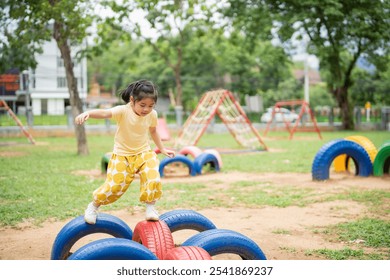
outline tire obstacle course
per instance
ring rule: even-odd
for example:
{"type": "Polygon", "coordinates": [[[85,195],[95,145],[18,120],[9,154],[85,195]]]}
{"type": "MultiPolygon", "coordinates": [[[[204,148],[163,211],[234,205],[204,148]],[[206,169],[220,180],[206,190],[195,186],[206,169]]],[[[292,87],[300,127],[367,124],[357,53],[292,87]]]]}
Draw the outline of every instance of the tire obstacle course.
{"type": "MultiPolygon", "coordinates": [[[[191,176],[201,175],[204,167],[209,165],[210,169],[216,171],[214,172],[219,172],[222,166],[222,159],[218,151],[214,149],[207,149],[203,151],[199,148],[195,146],[186,146],[181,149],[175,157],[171,158],[165,158],[161,160],[159,167],[159,172],[161,177],[164,177],[164,168],[169,165],[178,163],[182,164],[188,168],[188,174],[191,176]]],[[[108,165],[112,154],[113,153],[109,152],[104,154],[101,160],[101,170],[103,174],[107,172],[108,165]]],[[[159,149],[155,149],[156,154],[160,153],[159,149]]]]}
{"type": "Polygon", "coordinates": [[[58,234],[53,244],[51,258],[53,260],[212,260],[213,256],[224,254],[236,254],[244,260],[266,260],[266,256],[258,245],[253,240],[242,234],[228,229],[219,229],[207,218],[201,214],[192,210],[174,210],[162,214],[159,221],[142,221],[137,224],[132,232],[125,222],[114,216],[102,213],[98,215],[97,223],[93,225],[85,223],[82,216],[77,217],[66,224],[58,234]],[[74,244],[83,237],[95,233],[108,233],[114,237],[95,240],[81,247],[74,252],[70,252],[74,244]],[[179,245],[175,245],[172,233],[180,230],[194,230],[198,232],[179,245]]]}
{"type": "MultiPolygon", "coordinates": [[[[371,140],[366,137],[362,136],[349,136],[344,138],[344,139],[353,141],[357,143],[363,147],[367,152],[369,154],[370,160],[373,164],[375,158],[377,154],[377,149],[373,143],[372,144],[371,140]]],[[[337,172],[349,171],[350,169],[349,162],[350,164],[350,159],[346,154],[342,154],[342,155],[336,157],[334,161],[334,170],[337,172]]]]}
{"type": "Polygon", "coordinates": [[[183,164],[188,167],[188,171],[190,176],[194,176],[198,173],[195,170],[193,161],[192,161],[187,157],[183,155],[176,155],[175,157],[171,158],[165,158],[162,160],[161,161],[159,167],[159,172],[161,177],[164,177],[164,168],[168,165],[175,163],[179,163],[183,164]]]}
{"type": "Polygon", "coordinates": [[[390,164],[390,141],[387,141],[377,150],[375,146],[368,138],[361,136],[351,136],[344,139],[336,139],[327,143],[321,147],[315,156],[312,165],[312,179],[319,181],[329,179],[329,171],[333,162],[336,172],[349,171],[350,169],[350,160],[352,159],[355,165],[355,175],[365,177],[372,175],[377,176],[382,176],[386,173],[389,174],[390,164]]]}
{"type": "MultiPolygon", "coordinates": [[[[168,165],[175,163],[182,163],[187,166],[189,171],[189,175],[192,176],[201,175],[203,170],[205,166],[210,166],[210,169],[216,171],[214,172],[219,172],[222,165],[222,160],[220,155],[218,151],[214,149],[208,149],[203,151],[199,148],[195,146],[186,146],[181,149],[175,157],[171,158],[165,158],[161,160],[159,168],[160,176],[164,178],[164,168],[168,165]],[[193,157],[193,160],[189,159],[193,157]]],[[[156,150],[154,151],[157,153],[160,151],[156,150]]]]}
{"type": "Polygon", "coordinates": [[[53,244],[51,254],[51,259],[55,260],[59,260],[66,259],[70,254],[71,256],[70,250],[75,243],[83,237],[91,234],[98,233],[103,233],[111,235],[118,238],[132,239],[133,233],[129,226],[120,219],[114,216],[103,213],[100,213],[97,221],[95,225],[90,225],[85,222],[83,216],[79,216],[64,226],[58,234],[53,244]]]}

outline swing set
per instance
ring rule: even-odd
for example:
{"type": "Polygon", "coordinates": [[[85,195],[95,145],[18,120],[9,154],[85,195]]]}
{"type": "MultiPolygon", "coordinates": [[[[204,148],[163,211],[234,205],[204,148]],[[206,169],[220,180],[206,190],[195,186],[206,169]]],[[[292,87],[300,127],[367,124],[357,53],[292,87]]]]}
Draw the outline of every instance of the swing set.
{"type": "Polygon", "coordinates": [[[283,122],[286,128],[289,133],[289,139],[292,139],[295,132],[299,131],[302,132],[317,132],[320,139],[322,139],[322,137],[315,118],[314,114],[311,109],[309,105],[306,101],[302,100],[292,100],[288,101],[281,101],[276,103],[272,108],[272,114],[271,118],[267,123],[267,125],[263,135],[266,136],[269,130],[275,119],[276,113],[281,113],[283,122]],[[297,120],[294,122],[287,121],[283,116],[283,111],[279,109],[287,106],[292,107],[296,106],[300,106],[300,111],[297,120]],[[308,126],[306,122],[303,121],[303,117],[306,115],[310,116],[311,121],[312,125],[308,126]],[[298,125],[301,123],[301,126],[298,125]]]}

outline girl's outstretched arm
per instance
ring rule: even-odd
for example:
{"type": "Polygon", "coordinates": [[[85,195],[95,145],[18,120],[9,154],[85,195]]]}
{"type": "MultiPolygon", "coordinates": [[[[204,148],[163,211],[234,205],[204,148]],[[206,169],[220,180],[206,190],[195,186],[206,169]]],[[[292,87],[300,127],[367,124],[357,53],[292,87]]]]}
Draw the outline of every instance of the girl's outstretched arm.
{"type": "Polygon", "coordinates": [[[160,153],[165,155],[166,156],[170,157],[170,158],[175,156],[175,152],[171,150],[165,149],[161,141],[161,139],[157,131],[156,127],[151,127],[149,128],[150,134],[151,136],[158,149],[160,150],[160,153]]]}
{"type": "Polygon", "coordinates": [[[112,116],[112,114],[110,110],[108,109],[94,109],[96,110],[92,110],[84,112],[79,115],[75,118],[75,123],[80,125],[90,118],[99,119],[104,119],[111,118],[112,116]]]}

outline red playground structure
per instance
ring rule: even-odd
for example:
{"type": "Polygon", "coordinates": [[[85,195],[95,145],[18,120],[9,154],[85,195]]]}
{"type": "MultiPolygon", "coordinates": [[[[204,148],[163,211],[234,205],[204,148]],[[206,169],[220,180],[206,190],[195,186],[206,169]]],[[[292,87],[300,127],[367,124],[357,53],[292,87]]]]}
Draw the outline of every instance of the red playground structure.
{"type": "Polygon", "coordinates": [[[276,113],[282,113],[282,118],[286,128],[290,133],[289,139],[292,139],[295,132],[299,131],[302,132],[317,132],[321,140],[322,137],[319,129],[314,115],[309,105],[306,101],[302,100],[292,100],[288,101],[281,101],[274,104],[272,111],[272,115],[271,119],[267,123],[266,128],[264,132],[264,136],[266,136],[275,118],[276,113]],[[286,106],[292,107],[296,106],[300,106],[300,111],[297,119],[294,123],[290,122],[283,118],[283,111],[279,109],[286,106]],[[302,121],[305,114],[309,115],[312,122],[312,124],[307,124],[302,121]],[[300,122],[303,125],[299,126],[300,122]]]}
{"type": "Polygon", "coordinates": [[[186,121],[176,140],[175,147],[179,149],[186,146],[195,146],[216,114],[217,114],[233,136],[240,145],[249,149],[264,150],[268,150],[265,144],[262,140],[258,132],[253,126],[240,105],[236,100],[231,92],[220,88],[219,90],[209,91],[203,95],[198,105],[186,121]]]}
{"type": "Polygon", "coordinates": [[[20,128],[23,133],[28,139],[31,144],[35,144],[35,141],[31,134],[27,131],[19,119],[8,105],[6,101],[1,99],[0,100],[0,108],[2,107],[6,108],[5,109],[8,113],[14,120],[16,123],[20,128]]]}

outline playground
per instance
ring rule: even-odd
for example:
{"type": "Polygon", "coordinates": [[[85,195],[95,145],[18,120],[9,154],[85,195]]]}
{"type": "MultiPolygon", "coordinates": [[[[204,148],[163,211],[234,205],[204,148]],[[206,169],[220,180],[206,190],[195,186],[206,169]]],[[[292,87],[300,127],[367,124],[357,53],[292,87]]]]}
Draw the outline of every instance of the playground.
{"type": "MultiPolygon", "coordinates": [[[[240,232],[255,241],[262,248],[268,259],[282,260],[323,259],[330,258],[323,252],[341,252],[340,256],[347,249],[356,255],[345,257],[351,259],[366,259],[371,254],[383,254],[383,258],[388,258],[389,248],[373,248],[367,247],[367,241],[360,238],[348,240],[339,240],[336,233],[331,234],[325,233],[330,226],[361,219],[368,216],[374,218],[389,207],[383,204],[377,214],[372,215],[372,205],[346,197],[346,193],[369,192],[383,192],[388,191],[388,187],[384,183],[383,179],[371,177],[363,179],[352,176],[339,175],[325,183],[312,181],[310,174],[285,173],[281,174],[271,173],[258,174],[238,172],[212,174],[190,178],[163,178],[163,183],[167,185],[178,182],[196,185],[203,184],[211,191],[206,200],[217,202],[222,205],[232,205],[222,207],[214,206],[201,209],[197,211],[213,221],[218,228],[230,229],[240,232]],[[260,184],[269,187],[269,192],[282,191],[285,187],[289,193],[300,193],[303,189],[307,193],[311,193],[310,198],[313,202],[308,201],[308,195],[302,195],[300,201],[293,202],[291,206],[274,205],[257,205],[240,202],[240,197],[235,197],[231,195],[233,185],[236,189],[239,183],[242,188],[249,189],[260,184]],[[326,250],[321,253],[315,250],[326,250]],[[341,198],[329,199],[337,196],[341,198]]],[[[14,227],[1,227],[0,232],[0,259],[38,259],[45,260],[50,259],[51,247],[57,234],[70,219],[58,221],[51,219],[38,226],[28,222],[23,222],[14,227]]],[[[132,228],[143,219],[144,211],[141,206],[128,206],[121,210],[103,211],[116,216],[124,221],[132,228]]],[[[191,230],[173,233],[176,244],[182,242],[195,233],[191,230]]],[[[100,238],[109,237],[104,234],[94,234],[83,238],[74,246],[79,246],[100,238]]],[[[218,259],[237,259],[235,255],[220,255],[218,259]]],[[[94,177],[99,176],[99,172],[90,171],[88,176],[94,177]]],[[[167,191],[165,199],[170,200],[171,193],[167,191]]],[[[181,208],[187,208],[184,203],[181,208]]]]}
{"type": "MultiPolygon", "coordinates": [[[[286,133],[274,133],[264,138],[269,145],[267,152],[247,152],[238,146],[230,135],[204,135],[199,143],[200,147],[215,146],[219,145],[224,165],[220,172],[212,172],[194,176],[163,176],[164,197],[159,204],[160,215],[175,209],[193,209],[213,221],[217,228],[234,230],[248,237],[258,244],[268,259],[296,259],[389,259],[389,175],[378,177],[373,176],[363,177],[344,172],[338,173],[330,169],[330,179],[325,181],[313,181],[310,171],[311,164],[316,153],[324,144],[335,138],[346,137],[348,133],[324,133],[324,141],[310,134],[300,134],[290,141],[286,133]],[[302,143],[308,147],[302,151],[302,143]]],[[[18,204],[18,211],[4,210],[3,220],[14,221],[0,227],[0,259],[50,259],[51,249],[56,236],[66,223],[83,213],[84,206],[89,199],[88,193],[104,180],[100,167],[101,152],[109,149],[111,136],[90,136],[93,146],[92,155],[77,162],[72,154],[73,138],[40,138],[34,148],[29,144],[14,143],[1,146],[1,156],[11,172],[14,168],[23,169],[28,178],[40,173],[41,190],[37,178],[29,180],[29,184],[40,191],[36,194],[27,189],[22,175],[13,180],[14,192],[29,193],[24,199],[27,204],[18,204]],[[37,162],[54,157],[53,164],[46,169],[57,176],[47,176],[37,162]],[[49,191],[54,189],[51,184],[55,184],[58,195],[53,197],[49,191]],[[20,160],[28,160],[30,167],[20,164],[20,160]]],[[[104,208],[101,212],[120,218],[133,229],[144,217],[144,209],[137,201],[137,181],[124,197],[112,206],[104,208]]],[[[93,234],[83,238],[73,246],[72,251],[95,240],[109,237],[105,234],[93,234]]],[[[179,245],[197,232],[192,230],[173,232],[175,244],[179,245]]],[[[387,134],[375,132],[374,141],[377,146],[386,138],[387,134]]],[[[219,259],[237,259],[237,255],[226,254],[215,257],[219,259]]],[[[9,175],[3,172],[1,180],[8,181],[9,175]]]]}
{"type": "Polygon", "coordinates": [[[175,149],[177,153],[173,158],[164,157],[155,149],[160,158],[159,171],[162,179],[164,194],[159,204],[160,222],[143,221],[144,208],[138,201],[139,177],[134,181],[124,197],[102,209],[96,225],[87,227],[82,215],[92,190],[103,182],[108,168],[117,168],[108,162],[111,143],[110,135],[90,135],[92,151],[88,157],[78,157],[73,153],[74,138],[41,138],[25,145],[20,138],[4,141],[0,147],[1,160],[4,167],[0,176],[5,186],[0,207],[2,214],[0,233],[0,259],[186,259],[195,259],[189,252],[194,249],[200,259],[272,259],[277,260],[298,259],[389,259],[390,253],[389,188],[390,143],[386,132],[361,132],[357,135],[349,132],[331,132],[321,133],[317,126],[300,132],[296,130],[302,114],[307,110],[304,103],[293,129],[285,122],[286,130],[262,136],[253,126],[231,93],[224,91],[208,92],[177,134],[164,136],[167,149],[175,149]],[[212,119],[217,114],[230,133],[210,134],[204,133],[212,119]]]}

